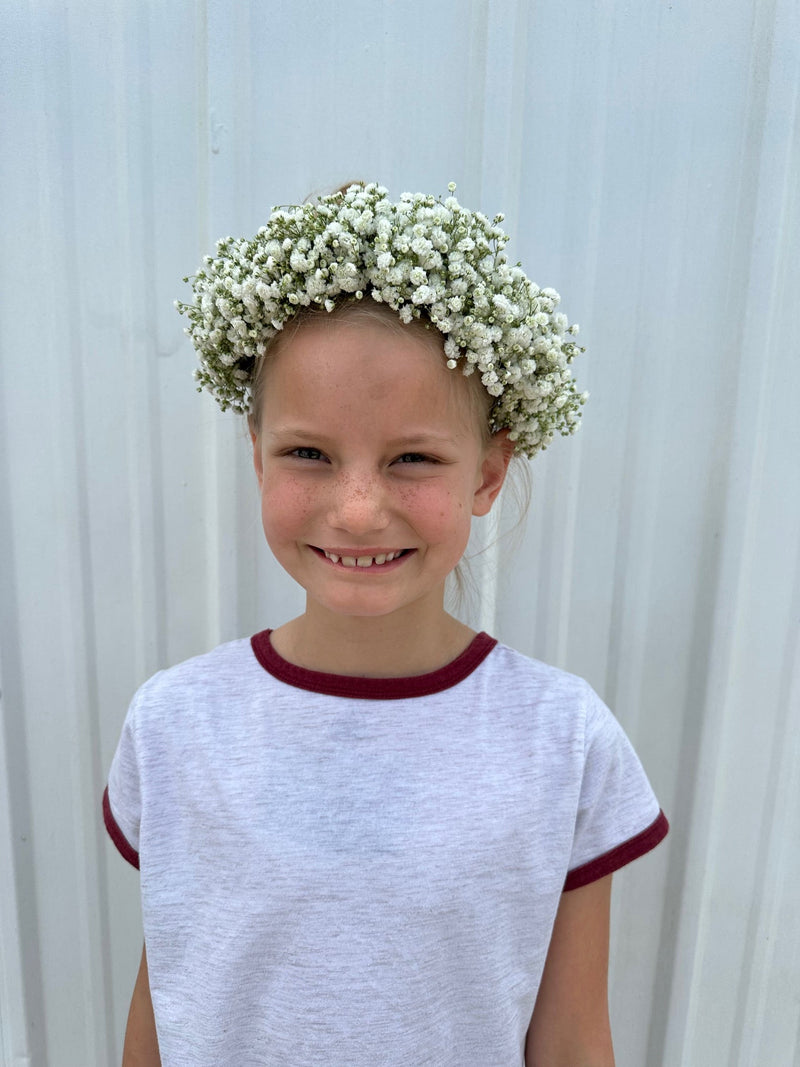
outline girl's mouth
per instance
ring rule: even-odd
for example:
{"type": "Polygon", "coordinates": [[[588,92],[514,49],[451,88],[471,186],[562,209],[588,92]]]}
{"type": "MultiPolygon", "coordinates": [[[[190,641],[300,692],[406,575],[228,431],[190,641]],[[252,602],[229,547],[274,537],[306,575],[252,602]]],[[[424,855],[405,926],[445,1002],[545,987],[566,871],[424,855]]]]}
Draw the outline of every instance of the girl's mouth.
{"type": "Polygon", "coordinates": [[[373,554],[340,554],[311,546],[317,554],[321,555],[333,565],[351,569],[360,568],[364,569],[384,567],[399,560],[414,551],[413,549],[403,549],[373,554]]]}

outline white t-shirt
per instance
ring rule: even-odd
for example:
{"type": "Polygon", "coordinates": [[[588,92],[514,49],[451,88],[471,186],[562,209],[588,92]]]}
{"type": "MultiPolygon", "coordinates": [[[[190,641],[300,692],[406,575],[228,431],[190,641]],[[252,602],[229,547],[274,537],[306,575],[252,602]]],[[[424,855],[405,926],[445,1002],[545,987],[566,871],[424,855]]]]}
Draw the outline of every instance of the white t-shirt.
{"type": "Polygon", "coordinates": [[[655,847],[669,827],[632,747],[614,717],[584,680],[530,659],[480,633],[462,655],[438,672],[401,679],[367,679],[325,674],[291,666],[273,650],[267,630],[250,640],[238,640],[155,675],[136,694],[127,715],[104,795],[105,825],[123,856],[140,869],[144,928],[152,998],[163,1067],[519,1067],[561,893],[604,876],[655,847]]]}

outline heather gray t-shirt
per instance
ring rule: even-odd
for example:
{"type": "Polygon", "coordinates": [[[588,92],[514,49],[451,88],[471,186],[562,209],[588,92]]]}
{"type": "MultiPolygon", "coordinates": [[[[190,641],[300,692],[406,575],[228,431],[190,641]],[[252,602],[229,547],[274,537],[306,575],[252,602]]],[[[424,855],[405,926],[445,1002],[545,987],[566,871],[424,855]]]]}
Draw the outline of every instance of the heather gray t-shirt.
{"type": "Polygon", "coordinates": [[[440,671],[405,679],[360,679],[297,669],[276,655],[267,632],[234,642],[155,675],[137,693],[128,712],[103,799],[106,825],[121,854],[139,869],[151,991],[163,1067],[519,1067],[561,892],[601,878],[653,848],[668,826],[635,753],[615,718],[585,682],[478,635],[463,655],[440,671]]]}

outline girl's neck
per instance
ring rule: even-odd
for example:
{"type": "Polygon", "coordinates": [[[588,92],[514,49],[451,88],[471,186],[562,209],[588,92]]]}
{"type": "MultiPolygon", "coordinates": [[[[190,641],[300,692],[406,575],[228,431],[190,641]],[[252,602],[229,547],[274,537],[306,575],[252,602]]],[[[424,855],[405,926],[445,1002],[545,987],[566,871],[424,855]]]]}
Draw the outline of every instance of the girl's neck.
{"type": "Polygon", "coordinates": [[[333,616],[309,604],[304,614],[276,629],[271,636],[273,647],[288,662],[307,669],[357,677],[405,677],[427,673],[444,667],[464,651],[476,633],[440,608],[423,621],[416,612],[413,627],[396,613],[385,618],[333,616]]]}

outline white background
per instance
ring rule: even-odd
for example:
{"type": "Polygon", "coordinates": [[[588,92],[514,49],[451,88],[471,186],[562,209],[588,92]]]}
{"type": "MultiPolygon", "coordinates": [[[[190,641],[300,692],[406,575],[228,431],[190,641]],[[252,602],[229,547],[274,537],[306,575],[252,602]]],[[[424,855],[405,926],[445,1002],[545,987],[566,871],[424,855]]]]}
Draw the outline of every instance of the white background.
{"type": "Polygon", "coordinates": [[[0,538],[0,683],[0,1064],[4,1067],[103,1067],[117,1063],[141,942],[137,876],[106,840],[99,804],[129,696],[154,669],[291,617],[302,600],[267,556],[242,426],[192,389],[193,353],[171,303],[218,236],[252,234],[273,207],[357,178],[442,194],[455,179],[462,204],[506,215],[510,252],[539,284],[558,288],[588,350],[574,370],[591,397],[578,438],[559,442],[533,463],[534,499],[516,551],[499,545],[500,582],[476,564],[479,594],[470,616],[515,647],[586,676],[612,706],[634,742],[673,827],[665,844],[615,877],[611,1002],[619,1067],[798,1067],[800,1063],[800,545],[799,138],[800,20],[795,0],[540,0],[272,1],[248,0],[3,0],[2,19],[0,538]]]}

